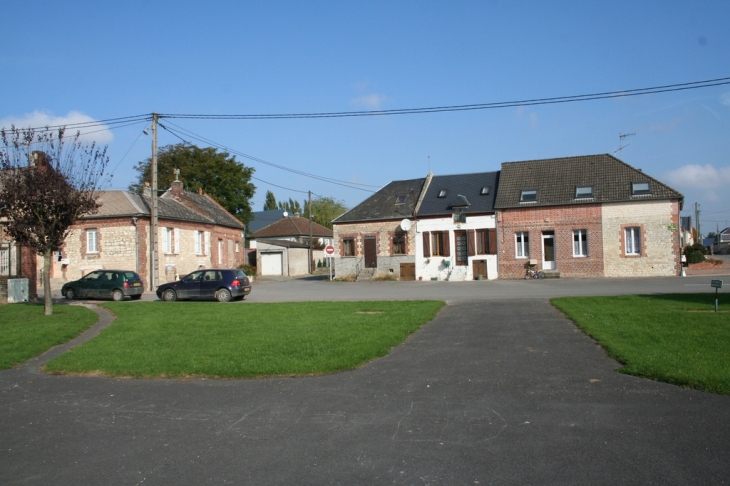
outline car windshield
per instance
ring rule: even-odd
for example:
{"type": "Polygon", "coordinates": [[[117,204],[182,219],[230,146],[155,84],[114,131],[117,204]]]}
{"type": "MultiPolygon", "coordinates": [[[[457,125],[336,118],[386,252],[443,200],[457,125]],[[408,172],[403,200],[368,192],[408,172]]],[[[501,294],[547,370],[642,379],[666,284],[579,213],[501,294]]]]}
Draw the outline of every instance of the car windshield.
{"type": "Polygon", "coordinates": [[[101,276],[103,272],[100,272],[96,271],[98,272],[93,272],[83,277],[83,280],[92,281],[96,280],[101,276]]]}
{"type": "Polygon", "coordinates": [[[196,281],[200,280],[200,279],[203,274],[203,272],[193,272],[182,279],[183,282],[189,282],[196,281]]]}

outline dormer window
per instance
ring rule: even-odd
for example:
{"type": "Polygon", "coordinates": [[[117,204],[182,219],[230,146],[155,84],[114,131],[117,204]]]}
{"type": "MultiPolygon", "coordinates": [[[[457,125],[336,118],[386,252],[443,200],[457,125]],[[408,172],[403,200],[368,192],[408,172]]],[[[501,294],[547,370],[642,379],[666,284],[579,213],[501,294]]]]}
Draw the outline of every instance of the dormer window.
{"type": "Polygon", "coordinates": [[[466,223],[466,208],[462,207],[456,207],[458,208],[454,208],[454,223],[466,223]]]}
{"type": "Polygon", "coordinates": [[[404,204],[406,200],[407,196],[405,195],[397,195],[396,198],[395,204],[404,204]]]}
{"type": "Polygon", "coordinates": [[[520,202],[527,202],[536,201],[537,199],[537,190],[522,190],[521,193],[520,202]]]}
{"type": "Polygon", "coordinates": [[[447,190],[446,189],[442,189],[438,194],[437,198],[445,198],[447,194],[447,190]]]}
{"type": "Polygon", "coordinates": [[[577,186],[575,192],[575,199],[589,198],[593,198],[593,187],[591,186],[577,186]]]}
{"type": "Polygon", "coordinates": [[[651,188],[649,182],[636,182],[632,184],[632,195],[636,195],[651,194],[651,188]]]}
{"type": "Polygon", "coordinates": [[[480,195],[489,195],[490,193],[490,187],[488,186],[483,186],[480,191],[480,195]]]}

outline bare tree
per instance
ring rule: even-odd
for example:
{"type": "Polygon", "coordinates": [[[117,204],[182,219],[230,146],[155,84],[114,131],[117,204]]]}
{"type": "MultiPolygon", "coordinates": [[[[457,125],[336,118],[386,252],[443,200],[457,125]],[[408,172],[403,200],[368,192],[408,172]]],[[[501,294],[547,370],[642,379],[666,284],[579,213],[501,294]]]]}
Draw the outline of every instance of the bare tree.
{"type": "Polygon", "coordinates": [[[65,129],[49,130],[19,129],[13,126],[8,130],[0,129],[1,144],[0,149],[0,217],[4,218],[5,232],[19,244],[30,248],[44,257],[43,286],[45,299],[45,315],[52,315],[52,304],[50,286],[50,271],[53,252],[61,249],[73,223],[82,215],[95,213],[99,209],[98,199],[105,173],[108,161],[105,148],[97,147],[95,143],[86,144],[81,141],[79,131],[75,136],[65,137],[65,129]]]}

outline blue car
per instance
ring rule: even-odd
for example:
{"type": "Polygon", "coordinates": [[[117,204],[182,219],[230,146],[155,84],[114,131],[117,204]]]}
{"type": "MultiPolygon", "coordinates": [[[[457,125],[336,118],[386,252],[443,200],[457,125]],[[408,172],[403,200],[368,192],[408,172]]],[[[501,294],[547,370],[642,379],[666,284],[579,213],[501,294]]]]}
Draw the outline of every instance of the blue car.
{"type": "Polygon", "coordinates": [[[165,301],[172,301],[188,299],[214,299],[220,302],[227,302],[231,300],[241,300],[252,291],[249,279],[241,269],[207,269],[193,272],[178,281],[167,283],[159,286],[156,291],[158,298],[165,301]]]}

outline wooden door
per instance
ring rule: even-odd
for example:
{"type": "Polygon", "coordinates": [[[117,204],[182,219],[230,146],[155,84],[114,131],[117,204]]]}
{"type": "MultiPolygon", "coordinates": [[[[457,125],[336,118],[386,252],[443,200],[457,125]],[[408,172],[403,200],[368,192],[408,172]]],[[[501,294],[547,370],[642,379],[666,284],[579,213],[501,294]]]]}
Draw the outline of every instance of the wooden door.
{"type": "Polygon", "coordinates": [[[400,263],[400,281],[415,281],[415,263],[400,263]]]}
{"type": "Polygon", "coordinates": [[[366,268],[377,268],[377,258],[376,241],[375,237],[366,237],[364,240],[364,263],[366,268]]]}
{"type": "Polygon", "coordinates": [[[487,267],[486,260],[472,260],[472,270],[473,276],[476,280],[480,275],[483,279],[487,279],[487,267]]]}

